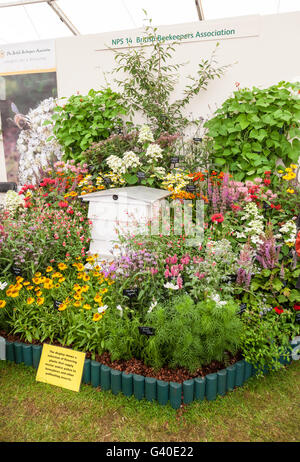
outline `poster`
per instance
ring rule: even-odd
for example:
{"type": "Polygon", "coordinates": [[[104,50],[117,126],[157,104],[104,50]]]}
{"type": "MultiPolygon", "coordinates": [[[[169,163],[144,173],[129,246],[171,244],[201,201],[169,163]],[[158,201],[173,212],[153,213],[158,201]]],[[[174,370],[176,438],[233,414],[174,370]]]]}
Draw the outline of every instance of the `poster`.
{"type": "MultiPolygon", "coordinates": [[[[57,85],[55,63],[55,44],[54,40],[40,41],[18,44],[1,45],[0,54],[0,128],[2,132],[0,140],[0,156],[4,156],[5,163],[2,162],[2,171],[5,165],[6,177],[7,181],[12,181],[18,183],[19,153],[17,149],[17,140],[22,130],[30,130],[30,121],[27,121],[26,116],[30,109],[36,108],[42,100],[57,96],[57,85]]],[[[0,172],[1,178],[3,182],[4,172],[0,172]]]]}

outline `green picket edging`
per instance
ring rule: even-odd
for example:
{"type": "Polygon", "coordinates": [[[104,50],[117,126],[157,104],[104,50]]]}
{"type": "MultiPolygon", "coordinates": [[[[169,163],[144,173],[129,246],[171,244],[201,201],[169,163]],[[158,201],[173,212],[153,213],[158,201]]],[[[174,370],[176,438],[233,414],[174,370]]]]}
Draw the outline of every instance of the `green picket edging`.
{"type": "MultiPolygon", "coordinates": [[[[102,390],[111,390],[113,394],[123,393],[127,397],[133,396],[138,400],[145,399],[150,402],[157,401],[162,405],[166,405],[169,401],[172,409],[178,409],[183,404],[188,404],[194,401],[201,401],[205,399],[209,401],[215,400],[218,395],[224,396],[235,388],[241,386],[256,373],[255,367],[244,360],[239,361],[233,365],[214,373],[209,374],[204,377],[198,377],[194,379],[187,380],[182,383],[168,382],[135,374],[128,374],[111,368],[96,361],[85,359],[82,378],[82,383],[89,384],[94,387],[101,387],[102,390]]],[[[42,345],[32,345],[19,342],[12,342],[5,340],[6,344],[6,360],[18,364],[23,363],[36,369],[38,368],[42,350],[42,345]]],[[[286,365],[292,362],[292,357],[282,359],[282,364],[286,365]]],[[[296,347],[295,343],[290,346],[296,347]]],[[[268,370],[263,371],[267,374],[268,370]]]]}

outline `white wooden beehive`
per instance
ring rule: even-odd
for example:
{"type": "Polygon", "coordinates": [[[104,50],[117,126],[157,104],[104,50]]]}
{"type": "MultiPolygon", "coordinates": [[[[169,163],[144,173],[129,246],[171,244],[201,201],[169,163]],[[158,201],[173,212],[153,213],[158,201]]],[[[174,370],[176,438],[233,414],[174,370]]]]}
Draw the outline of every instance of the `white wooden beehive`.
{"type": "Polygon", "coordinates": [[[88,217],[92,222],[92,231],[90,247],[90,253],[97,253],[100,259],[111,259],[114,245],[119,241],[117,230],[122,234],[148,233],[149,222],[158,217],[160,207],[163,200],[171,194],[169,191],[141,186],[131,186],[133,187],[113,188],[104,190],[80,196],[81,200],[89,202],[88,217]]]}

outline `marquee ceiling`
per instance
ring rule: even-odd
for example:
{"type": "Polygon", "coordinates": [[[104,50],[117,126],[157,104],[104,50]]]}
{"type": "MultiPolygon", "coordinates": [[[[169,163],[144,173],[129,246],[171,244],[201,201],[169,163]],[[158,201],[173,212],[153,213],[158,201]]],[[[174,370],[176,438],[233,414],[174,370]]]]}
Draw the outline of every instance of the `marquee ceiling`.
{"type": "Polygon", "coordinates": [[[70,36],[79,34],[83,35],[137,28],[142,27],[145,17],[142,9],[147,11],[148,17],[152,19],[155,25],[175,24],[198,21],[202,13],[205,20],[257,14],[274,14],[295,11],[300,11],[300,0],[159,0],[47,0],[4,0],[0,0],[0,44],[5,44],[70,36]],[[6,6],[10,4],[18,4],[18,6],[6,6]]]}

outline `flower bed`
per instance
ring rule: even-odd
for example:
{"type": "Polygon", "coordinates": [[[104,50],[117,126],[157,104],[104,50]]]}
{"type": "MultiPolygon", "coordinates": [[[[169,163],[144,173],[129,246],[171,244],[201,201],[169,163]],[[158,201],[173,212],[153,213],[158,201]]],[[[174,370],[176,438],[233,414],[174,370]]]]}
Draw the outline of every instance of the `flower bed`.
{"type": "MultiPolygon", "coordinates": [[[[80,140],[75,140],[64,159],[39,170],[39,176],[34,184],[22,184],[18,193],[10,190],[1,213],[0,238],[0,329],[30,344],[54,343],[88,353],[91,369],[95,366],[102,387],[121,391],[124,382],[132,380],[131,385],[139,398],[161,386],[167,394],[181,396],[182,389],[185,403],[204,392],[204,382],[209,399],[243,382],[251,373],[262,374],[266,369],[278,370],[288,358],[290,341],[300,333],[299,197],[298,166],[293,162],[275,166],[273,157],[270,170],[267,157],[253,159],[256,167],[245,172],[247,180],[240,181],[225,163],[222,172],[217,167],[221,159],[214,163],[217,137],[195,137],[187,142],[177,133],[160,133],[145,125],[120,133],[103,131],[84,152],[79,151],[88,145],[88,135],[80,149],[80,140]],[[168,214],[146,224],[149,232],[141,232],[137,224],[135,233],[122,230],[110,261],[98,261],[98,256],[89,254],[91,226],[86,205],[78,197],[112,187],[140,185],[168,190],[171,194],[166,206],[168,214]],[[232,377],[232,367],[239,378],[237,384],[232,377]]],[[[91,93],[87,99],[76,97],[70,106],[58,108],[59,116],[55,119],[64,126],[64,117],[69,121],[69,112],[76,109],[82,121],[81,102],[87,112],[89,98],[98,98],[97,93],[91,93]]],[[[293,117],[282,130],[297,136],[296,123],[293,117]]],[[[285,88],[282,94],[292,99],[293,108],[299,105],[298,96],[293,95],[285,88]]],[[[247,127],[242,117],[235,128],[243,135],[247,127]]],[[[121,126],[120,118],[110,121],[109,128],[121,126]]],[[[289,158],[294,159],[294,140],[289,158]]],[[[65,133],[56,127],[65,142],[65,133]]],[[[101,95],[108,105],[107,93],[101,95]]],[[[82,122],[82,131],[88,127],[82,122]]]]}

